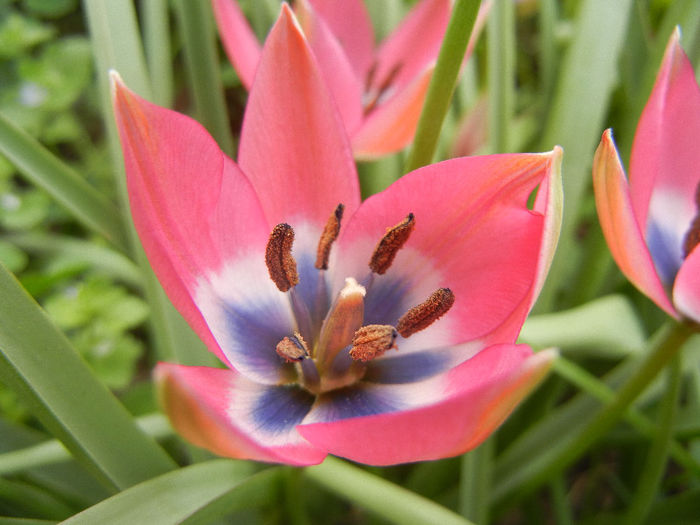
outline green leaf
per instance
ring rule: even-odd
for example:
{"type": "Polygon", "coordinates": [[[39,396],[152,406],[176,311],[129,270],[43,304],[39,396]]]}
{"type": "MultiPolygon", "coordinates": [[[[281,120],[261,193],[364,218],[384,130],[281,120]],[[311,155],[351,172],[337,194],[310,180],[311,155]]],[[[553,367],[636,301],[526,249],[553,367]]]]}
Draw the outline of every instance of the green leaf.
{"type": "Polygon", "coordinates": [[[211,519],[238,510],[270,502],[269,490],[278,480],[282,469],[272,468],[249,477],[252,466],[248,463],[219,459],[193,465],[142,483],[120,493],[64,521],[66,525],[94,524],[109,525],[130,525],[136,523],[146,523],[150,525],[209,523],[211,519]]]}
{"type": "Polygon", "coordinates": [[[582,306],[555,313],[530,316],[525,323],[520,335],[521,341],[537,348],[557,347],[566,355],[570,354],[578,359],[585,357],[597,357],[618,358],[631,354],[637,353],[644,348],[646,339],[643,328],[629,300],[622,295],[611,295],[589,302],[582,306]]]}
{"type": "Polygon", "coordinates": [[[120,222],[120,216],[114,205],[106,199],[75,172],[22,130],[0,115],[0,151],[32,182],[46,191],[88,228],[99,233],[121,248],[126,247],[126,238],[120,222]]]}
{"type": "Polygon", "coordinates": [[[4,298],[0,303],[0,380],[16,391],[30,404],[34,414],[54,436],[61,440],[77,459],[109,487],[124,488],[174,468],[174,463],[156,443],[139,430],[132,418],[105,387],[98,382],[61,333],[53,326],[44,313],[7,270],[0,266],[0,295],[4,298]]]}
{"type": "Polygon", "coordinates": [[[467,525],[471,523],[452,511],[424,497],[409,491],[384,479],[329,455],[322,464],[306,468],[304,472],[307,477],[318,485],[390,522],[402,525],[408,523],[414,524],[467,525]]]}

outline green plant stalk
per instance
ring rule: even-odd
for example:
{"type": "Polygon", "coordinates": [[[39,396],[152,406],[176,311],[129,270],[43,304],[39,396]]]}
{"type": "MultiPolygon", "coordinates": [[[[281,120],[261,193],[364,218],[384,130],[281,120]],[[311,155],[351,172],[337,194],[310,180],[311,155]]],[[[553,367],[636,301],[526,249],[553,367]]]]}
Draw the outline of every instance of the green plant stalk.
{"type": "Polygon", "coordinates": [[[539,64],[541,71],[540,94],[545,107],[551,99],[556,79],[557,48],[555,35],[555,31],[558,14],[557,12],[558,8],[556,0],[540,0],[540,7],[538,12],[539,34],[539,64]]]}
{"type": "Polygon", "coordinates": [[[447,112],[456,83],[458,75],[477,16],[480,2],[476,0],[456,0],[440,50],[434,72],[430,82],[418,124],[416,133],[405,171],[409,172],[430,163],[435,153],[442,124],[447,112]]]}
{"type": "Polygon", "coordinates": [[[152,82],[153,96],[153,102],[164,107],[171,107],[173,102],[174,94],[172,61],[169,31],[169,16],[167,0],[141,0],[140,6],[142,11],[144,28],[144,44],[148,68],[152,82]]]}
{"type": "Polygon", "coordinates": [[[509,129],[511,129],[514,110],[515,52],[515,3],[510,0],[494,0],[488,22],[488,134],[490,150],[494,153],[503,153],[509,151],[509,129]]]}
{"type": "Polygon", "coordinates": [[[439,505],[434,502],[359,468],[329,455],[322,464],[305,468],[305,476],[320,486],[392,523],[400,524],[467,525],[471,523],[448,509],[439,505]]]}
{"type": "Polygon", "coordinates": [[[223,151],[232,158],[234,154],[234,143],[223,93],[223,87],[220,76],[216,45],[216,35],[211,10],[210,2],[183,0],[176,0],[175,5],[179,28],[182,36],[188,82],[194,95],[196,111],[199,120],[212,135],[223,151]]]}
{"type": "Polygon", "coordinates": [[[119,219],[119,213],[116,207],[71,168],[60,160],[29,135],[0,115],[0,150],[30,182],[45,190],[62,206],[87,228],[103,236],[121,250],[125,250],[128,244],[126,234],[119,219]]]}
{"type": "Polygon", "coordinates": [[[573,525],[574,521],[571,506],[568,501],[566,490],[566,481],[563,475],[559,475],[549,482],[550,491],[552,498],[552,504],[555,521],[558,525],[573,525]]]}
{"type": "Polygon", "coordinates": [[[496,506],[517,495],[521,498],[530,493],[580,457],[622,417],[629,406],[674,356],[687,339],[693,334],[696,328],[690,324],[673,322],[670,326],[666,326],[659,341],[649,352],[640,365],[624,383],[613,400],[602,407],[588,425],[562,438],[561,444],[539,454],[527,465],[514,472],[509,478],[493,488],[490,496],[492,505],[496,506]]]}
{"type": "Polygon", "coordinates": [[[625,524],[632,525],[644,522],[651,508],[664,474],[664,468],[668,460],[673,432],[673,426],[677,411],[680,392],[682,372],[681,365],[681,356],[676,354],[668,368],[669,373],[668,382],[665,394],[659,407],[659,416],[655,436],[648,453],[645,464],[642,468],[638,484],[625,518],[625,524]]]}
{"type": "MultiPolygon", "coordinates": [[[[603,382],[599,380],[584,369],[564,357],[560,357],[555,363],[553,368],[556,373],[581,389],[605,403],[611,402],[615,396],[615,392],[603,382]]],[[[652,422],[634,407],[629,407],[623,416],[626,422],[642,434],[651,438],[655,435],[656,424],[652,422]]],[[[700,478],[700,465],[677,440],[671,440],[669,454],[679,464],[700,478]]]]}
{"type": "Polygon", "coordinates": [[[489,438],[477,448],[468,452],[461,457],[461,469],[459,491],[459,510],[461,515],[479,525],[487,525],[489,517],[488,495],[491,489],[492,475],[492,465],[494,449],[494,442],[493,438],[489,438]]]}

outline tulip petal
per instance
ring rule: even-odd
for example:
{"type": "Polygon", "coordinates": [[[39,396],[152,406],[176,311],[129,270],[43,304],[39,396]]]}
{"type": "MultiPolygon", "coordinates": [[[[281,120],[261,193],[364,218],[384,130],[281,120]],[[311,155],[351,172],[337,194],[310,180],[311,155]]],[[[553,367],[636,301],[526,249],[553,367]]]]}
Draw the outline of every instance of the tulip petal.
{"type": "Polygon", "coordinates": [[[212,6],[224,49],[228,57],[235,69],[243,85],[249,90],[252,85],[255,73],[261,54],[261,46],[236,1],[232,0],[212,0],[212,6]]]}
{"type": "Polygon", "coordinates": [[[308,0],[316,11],[323,19],[343,47],[344,51],[353,67],[358,78],[364,79],[373,61],[374,37],[372,25],[364,3],[360,0],[308,0]]]}
{"type": "Polygon", "coordinates": [[[360,80],[349,61],[340,43],[323,20],[306,1],[302,0],[296,4],[295,12],[319,66],[321,73],[326,81],[336,103],[346,129],[350,133],[358,127],[363,117],[362,112],[362,98],[363,86],[360,80]]]}
{"type": "Polygon", "coordinates": [[[248,177],[260,198],[267,219],[272,224],[303,219],[314,225],[319,233],[338,204],[345,203],[346,213],[351,214],[359,204],[359,185],[349,144],[339,115],[306,41],[288,6],[284,4],[279,18],[268,36],[249,97],[241,136],[239,164],[248,177]]]}
{"type": "MultiPolygon", "coordinates": [[[[417,407],[402,411],[386,412],[326,422],[307,423],[318,415],[316,406],[303,424],[297,427],[300,434],[313,444],[335,455],[371,465],[385,465],[450,457],[474,448],[492,432],[547,372],[556,353],[549,351],[541,352],[533,356],[527,347],[520,345],[498,345],[486,349],[442,377],[442,392],[421,392],[419,383],[411,385],[411,401],[418,403],[417,407]],[[419,397],[426,394],[422,404],[419,397]]],[[[401,393],[404,387],[384,387],[387,394],[393,389],[401,393]]],[[[338,402],[338,412],[346,413],[349,408],[338,402]]],[[[433,379],[426,383],[433,389],[437,386],[433,379]]],[[[328,410],[324,413],[332,417],[333,411],[328,410]]]]}
{"type": "Polygon", "coordinates": [[[307,443],[294,428],[308,413],[315,398],[298,387],[261,385],[250,381],[231,370],[203,367],[189,367],[160,362],[154,371],[161,403],[175,429],[189,441],[222,456],[296,465],[307,465],[320,463],[327,454],[307,443]]]}
{"type": "MultiPolygon", "coordinates": [[[[365,316],[384,317],[387,324],[397,313],[424,302],[438,287],[449,287],[457,297],[450,311],[436,323],[399,344],[400,351],[456,344],[488,337],[488,341],[514,340],[536,294],[556,231],[552,225],[557,221],[527,207],[528,198],[537,185],[548,179],[559,177],[559,151],[553,153],[500,155],[455,159],[422,168],[403,177],[383,192],[367,199],[349,222],[338,243],[337,274],[363,276],[368,272],[366,262],[388,226],[392,226],[411,211],[415,216],[415,230],[384,276],[375,276],[366,297],[365,316]]],[[[559,203],[553,202],[546,210],[557,215],[559,203]]],[[[341,282],[334,282],[335,289],[339,289],[341,282]]]]}
{"type": "Polygon", "coordinates": [[[692,319],[697,323],[700,323],[700,248],[696,247],[685,260],[676,278],[673,289],[673,301],[678,311],[682,314],[692,319]]]}
{"type": "Polygon", "coordinates": [[[435,61],[448,23],[451,7],[451,0],[421,0],[409,13],[394,32],[383,42],[378,50],[372,85],[376,87],[382,85],[388,77],[392,76],[392,85],[400,89],[412,82],[431,63],[435,61]]]}
{"type": "Polygon", "coordinates": [[[134,222],[151,264],[171,300],[211,350],[222,360],[227,361],[193,300],[204,276],[239,256],[246,250],[258,250],[262,255],[269,228],[263,216],[259,202],[251,186],[232,161],[221,152],[215,142],[200,125],[188,117],[153,105],[134,94],[113,74],[114,106],[124,154],[130,200],[134,222]]]}
{"type": "Polygon", "coordinates": [[[700,163],[700,150],[697,146],[697,141],[700,136],[700,88],[697,84],[692,66],[680,45],[680,34],[677,29],[671,37],[653,91],[640,119],[633,145],[630,163],[631,184],[630,189],[633,208],[639,224],[643,226],[654,259],[662,252],[676,262],[670,266],[672,275],[662,276],[670,286],[683,257],[681,248],[684,236],[696,212],[694,198],[698,183],[698,167],[700,163]],[[649,238],[653,229],[665,239],[657,251],[649,238]]]}
{"type": "Polygon", "coordinates": [[[634,212],[628,183],[610,130],[606,130],[603,135],[599,146],[595,154],[593,166],[593,181],[596,205],[601,226],[612,255],[620,269],[633,284],[670,315],[678,317],[657,274],[649,251],[644,240],[637,218],[634,212]]]}
{"type": "Polygon", "coordinates": [[[353,150],[357,158],[370,159],[399,151],[412,141],[416,130],[422,107],[435,65],[431,65],[417,76],[410,84],[383,103],[381,101],[367,117],[359,128],[351,136],[353,150]]]}

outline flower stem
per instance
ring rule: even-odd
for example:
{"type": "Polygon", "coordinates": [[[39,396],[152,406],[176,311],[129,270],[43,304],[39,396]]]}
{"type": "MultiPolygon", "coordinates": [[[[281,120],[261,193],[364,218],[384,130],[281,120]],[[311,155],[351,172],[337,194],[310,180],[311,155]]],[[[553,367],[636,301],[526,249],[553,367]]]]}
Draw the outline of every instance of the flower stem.
{"type": "Polygon", "coordinates": [[[407,172],[429,164],[432,160],[437,144],[442,124],[448,108],[471,33],[475,23],[480,4],[479,0],[457,0],[454,6],[424,103],[410,155],[406,167],[407,172]]]}
{"type": "Polygon", "coordinates": [[[559,442],[535,458],[525,468],[521,468],[500,485],[494,486],[491,495],[492,505],[499,505],[517,493],[521,497],[530,493],[580,457],[622,417],[629,406],[645,389],[668,362],[672,359],[683,344],[698,329],[695,325],[674,322],[669,326],[664,327],[658,341],[651,349],[634,373],[626,381],[613,399],[602,407],[588,425],[566,436],[562,436],[559,442]]]}
{"type": "Polygon", "coordinates": [[[489,145],[492,153],[500,153],[509,151],[509,131],[514,108],[515,56],[515,3],[511,1],[495,0],[488,23],[488,84],[489,88],[488,103],[489,145]]]}
{"type": "Polygon", "coordinates": [[[659,414],[656,434],[648,453],[647,461],[641,470],[639,482],[628,510],[625,523],[632,525],[644,522],[654,500],[669,456],[674,421],[679,398],[681,381],[681,357],[677,354],[668,368],[669,373],[668,382],[665,394],[659,408],[659,414]]]}
{"type": "Polygon", "coordinates": [[[463,455],[461,459],[461,472],[459,494],[459,508],[461,515],[481,525],[487,525],[489,516],[488,495],[490,491],[492,478],[492,468],[494,445],[494,439],[488,439],[475,449],[463,455]]]}
{"type": "Polygon", "coordinates": [[[315,483],[347,500],[352,502],[393,523],[402,524],[408,523],[417,524],[466,525],[471,523],[448,509],[437,504],[432,501],[361,469],[329,455],[322,464],[306,468],[305,475],[315,483]]]}

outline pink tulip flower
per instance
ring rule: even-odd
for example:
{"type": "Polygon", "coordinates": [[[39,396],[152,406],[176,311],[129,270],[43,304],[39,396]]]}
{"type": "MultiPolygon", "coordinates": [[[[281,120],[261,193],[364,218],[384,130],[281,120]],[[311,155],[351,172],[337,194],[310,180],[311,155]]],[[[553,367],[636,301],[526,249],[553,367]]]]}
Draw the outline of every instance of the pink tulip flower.
{"type": "Polygon", "coordinates": [[[200,125],[188,117],[153,105],[134,94],[113,74],[113,100],[124,153],[133,219],[150,261],[172,302],[227,368],[193,367],[160,363],[155,373],[163,406],[175,428],[189,441],[223,456],[302,465],[319,463],[329,453],[370,464],[383,465],[453,456],[474,447],[486,438],[548,370],[554,352],[536,353],[513,342],[542,285],[558,236],[561,212],[560,153],[498,155],[450,160],[411,172],[383,192],[362,202],[348,137],[305,38],[290,9],[284,6],[263,50],[245,113],[237,164],[226,156],[200,125]],[[527,204],[536,187],[539,191],[532,207],[527,204]]]}
{"type": "Polygon", "coordinates": [[[596,202],[601,226],[615,261],[629,280],[660,307],[676,319],[688,318],[700,323],[700,250],[696,249],[700,235],[700,92],[691,64],[679,44],[680,34],[676,30],[670,40],[654,87],[638,125],[630,159],[630,180],[629,185],[609,129],[605,132],[594,159],[593,178],[596,202]]]}
{"type": "MultiPolygon", "coordinates": [[[[333,95],[350,138],[355,158],[374,158],[401,150],[413,139],[423,102],[449,18],[451,9],[451,0],[423,0],[416,5],[396,31],[375,51],[373,31],[369,17],[362,0],[300,0],[295,3],[296,14],[317,60],[324,79],[333,95]]],[[[261,47],[235,0],[211,0],[224,47],[244,86],[251,88],[260,57],[261,47]]],[[[491,2],[485,2],[479,14],[467,53],[468,57],[485,20],[491,2]]]]}

